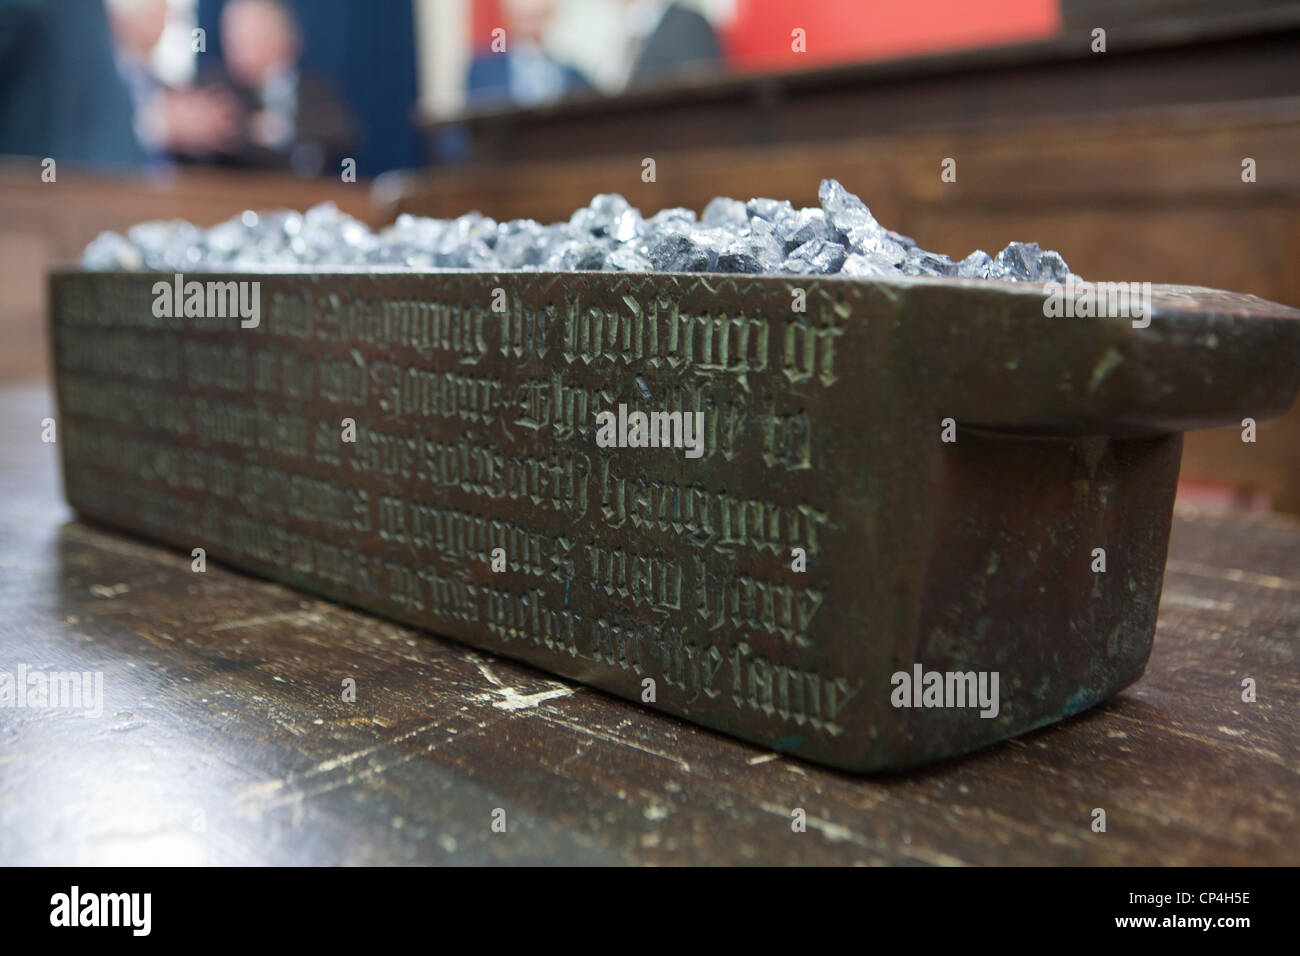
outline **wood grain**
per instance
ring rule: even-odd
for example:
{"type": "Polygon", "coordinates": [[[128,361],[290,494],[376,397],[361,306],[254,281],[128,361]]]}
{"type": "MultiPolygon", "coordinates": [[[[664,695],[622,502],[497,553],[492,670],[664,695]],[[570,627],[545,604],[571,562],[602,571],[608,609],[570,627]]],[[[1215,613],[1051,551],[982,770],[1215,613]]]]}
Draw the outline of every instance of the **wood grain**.
{"type": "Polygon", "coordinates": [[[50,400],[40,388],[0,390],[0,668],[103,671],[107,703],[99,720],[66,711],[0,708],[0,859],[8,863],[362,864],[379,863],[1279,864],[1300,862],[1297,636],[1300,632],[1300,521],[1180,510],[1175,525],[1155,650],[1145,677],[1111,703],[1034,734],[925,770],[900,776],[857,778],[778,756],[512,663],[215,567],[195,575],[189,557],[75,522],[59,500],[53,448],[38,439],[50,400]],[[1242,678],[1258,681],[1258,703],[1241,702],[1242,678]],[[791,810],[807,811],[807,833],[791,831],[791,810]],[[1089,828],[1095,807],[1107,810],[1107,833],[1089,828]],[[344,677],[357,681],[356,703],[340,700],[344,677]],[[507,833],[489,828],[495,808],[506,810],[507,833]]]}

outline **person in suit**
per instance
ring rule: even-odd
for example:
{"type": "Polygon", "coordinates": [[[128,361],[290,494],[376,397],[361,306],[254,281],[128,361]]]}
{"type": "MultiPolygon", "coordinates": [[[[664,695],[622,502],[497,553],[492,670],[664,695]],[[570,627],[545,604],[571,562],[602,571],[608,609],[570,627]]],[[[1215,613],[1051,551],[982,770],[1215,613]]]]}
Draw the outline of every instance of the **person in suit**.
{"type": "Polygon", "coordinates": [[[628,86],[635,86],[664,79],[685,71],[711,70],[720,67],[723,58],[722,49],[716,33],[707,19],[701,14],[678,3],[664,0],[626,0],[624,11],[626,28],[631,41],[630,64],[628,86]]]}
{"type": "Polygon", "coordinates": [[[505,18],[505,51],[483,51],[471,61],[466,83],[467,103],[470,107],[509,104],[525,106],[553,101],[574,93],[591,91],[591,87],[583,75],[571,66],[558,62],[543,49],[543,37],[553,12],[553,0],[505,0],[504,8],[505,18]]]}
{"type": "Polygon", "coordinates": [[[40,0],[0,0],[0,154],[33,156],[103,167],[136,168],[145,162],[145,153],[134,132],[131,96],[117,72],[102,0],[63,0],[57,4],[40,0]]]}
{"type": "Polygon", "coordinates": [[[222,151],[219,159],[233,165],[290,170],[302,176],[314,176],[336,165],[356,144],[355,124],[351,115],[328,83],[300,69],[301,35],[295,18],[280,0],[231,0],[222,8],[220,26],[225,76],[216,79],[227,84],[242,108],[242,124],[235,145],[222,151]]]}
{"type": "Polygon", "coordinates": [[[118,72],[129,93],[133,108],[135,133],[152,167],[168,167],[174,157],[205,158],[235,141],[238,130],[239,106],[226,90],[196,87],[179,89],[170,87],[159,80],[152,67],[151,58],[166,26],[167,0],[108,0],[106,5],[113,38],[118,72]]]}

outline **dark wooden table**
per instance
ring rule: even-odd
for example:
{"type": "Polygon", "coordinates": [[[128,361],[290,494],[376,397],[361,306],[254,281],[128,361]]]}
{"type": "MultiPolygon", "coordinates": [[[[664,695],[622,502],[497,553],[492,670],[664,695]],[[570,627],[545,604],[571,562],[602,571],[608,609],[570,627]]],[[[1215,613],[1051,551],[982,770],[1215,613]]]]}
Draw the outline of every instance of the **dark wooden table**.
{"type": "Polygon", "coordinates": [[[194,574],[190,557],[80,523],[61,502],[54,447],[39,440],[50,401],[40,385],[0,390],[0,671],[101,671],[106,702],[98,719],[70,709],[0,708],[0,862],[9,864],[736,863],[999,864],[1263,864],[1300,862],[1300,750],[1296,732],[1300,687],[1300,521],[1272,516],[1178,511],[1155,646],[1146,676],[1114,701],[1055,726],[949,763],[898,777],[855,778],[774,754],[455,644],[216,567],[194,574]],[[1258,702],[1242,702],[1242,680],[1257,681],[1258,702]],[[1107,832],[1092,831],[1093,808],[1106,809],[1107,832]],[[806,810],[807,832],[792,830],[793,809],[806,810]],[[344,679],[356,680],[356,702],[343,701],[344,679]],[[506,833],[491,829],[497,809],[504,810],[506,833]]]}

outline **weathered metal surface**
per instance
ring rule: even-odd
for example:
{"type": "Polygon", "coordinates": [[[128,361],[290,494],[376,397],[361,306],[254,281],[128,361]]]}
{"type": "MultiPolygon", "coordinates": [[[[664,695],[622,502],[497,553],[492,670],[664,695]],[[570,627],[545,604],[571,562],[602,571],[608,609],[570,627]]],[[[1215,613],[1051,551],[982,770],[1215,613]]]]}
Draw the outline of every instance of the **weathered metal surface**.
{"type": "Polygon", "coordinates": [[[51,280],[59,432],[68,500],[84,515],[602,687],[648,705],[807,758],[858,771],[903,767],[969,750],[1047,723],[1103,700],[1139,677],[1151,648],[1183,429],[1281,414],[1300,387],[1300,313],[1250,297],[1156,286],[1151,324],[1138,329],[1127,319],[1045,318],[1041,287],[947,280],[868,282],[706,276],[294,274],[189,277],[260,283],[261,324],[242,329],[238,319],[156,317],[153,275],[62,273],[51,280]],[[624,403],[632,410],[704,412],[703,456],[691,460],[678,448],[598,447],[596,412],[624,403]],[[969,707],[898,707],[894,674],[922,671],[998,673],[997,716],[969,707]],[[507,566],[494,572],[491,552],[500,546],[507,566]]]}

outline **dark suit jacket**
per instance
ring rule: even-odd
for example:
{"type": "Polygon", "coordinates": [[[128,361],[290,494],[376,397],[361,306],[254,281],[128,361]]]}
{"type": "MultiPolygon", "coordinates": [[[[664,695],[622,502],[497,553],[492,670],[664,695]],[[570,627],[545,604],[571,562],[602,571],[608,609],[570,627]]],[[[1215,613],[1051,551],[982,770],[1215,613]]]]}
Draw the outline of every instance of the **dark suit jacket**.
{"type": "Polygon", "coordinates": [[[717,36],[709,22],[700,14],[674,3],[669,5],[654,32],[648,37],[639,54],[630,76],[632,84],[665,77],[685,67],[704,67],[721,64],[722,52],[717,36]]]}
{"type": "Polygon", "coordinates": [[[135,135],[130,97],[116,67],[102,0],[0,0],[0,152],[115,167],[143,165],[146,156],[135,135]]]}
{"type": "MultiPolygon", "coordinates": [[[[247,140],[228,152],[216,157],[217,162],[226,165],[272,169],[296,169],[295,151],[300,162],[304,155],[319,156],[320,170],[297,170],[306,173],[320,172],[338,174],[340,161],[352,152],[358,143],[356,125],[350,112],[328,83],[300,70],[297,83],[294,137],[288,145],[282,149],[269,148],[247,140]]],[[[204,74],[204,85],[219,85],[228,88],[236,97],[247,114],[252,114],[263,108],[258,92],[236,84],[222,71],[214,70],[204,74]]]]}
{"type": "MultiPolygon", "coordinates": [[[[471,62],[467,77],[466,97],[469,107],[511,102],[509,86],[510,76],[509,60],[510,53],[487,53],[476,56],[471,62]]],[[[575,69],[563,63],[557,63],[564,76],[564,94],[590,92],[592,88],[583,75],[575,69]]]]}

